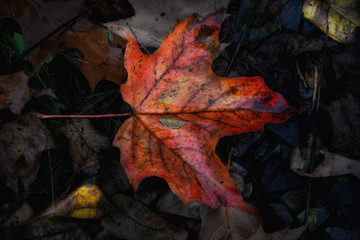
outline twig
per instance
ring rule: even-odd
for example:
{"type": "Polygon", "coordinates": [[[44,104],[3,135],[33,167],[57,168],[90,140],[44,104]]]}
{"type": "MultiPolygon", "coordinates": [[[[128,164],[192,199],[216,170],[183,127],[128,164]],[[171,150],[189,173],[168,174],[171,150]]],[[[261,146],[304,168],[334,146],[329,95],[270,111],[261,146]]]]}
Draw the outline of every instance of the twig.
{"type": "MultiPolygon", "coordinates": [[[[327,16],[326,34],[323,48],[321,54],[320,66],[320,70],[317,81],[316,78],[313,84],[318,86],[314,86],[314,90],[315,97],[313,101],[313,111],[315,116],[314,121],[313,139],[311,148],[311,152],[310,159],[311,163],[309,171],[309,173],[313,173],[314,169],[314,164],[316,156],[317,140],[316,142],[318,127],[318,123],[317,118],[319,110],[320,100],[320,93],[321,87],[320,83],[322,82],[324,74],[325,57],[328,35],[329,26],[328,22],[328,18],[327,16]]],[[[310,203],[311,194],[312,182],[310,177],[308,184],[307,193],[307,195],[305,213],[305,224],[307,225],[308,223],[308,219],[310,203]]]]}
{"type": "MultiPolygon", "coordinates": [[[[232,232],[231,221],[230,219],[229,208],[230,207],[226,206],[226,217],[228,225],[228,228],[230,232],[232,232]]],[[[227,166],[226,168],[228,172],[229,172],[231,160],[233,150],[233,146],[232,148],[231,146],[228,157],[227,166]]]]}
{"type": "MultiPolygon", "coordinates": [[[[224,77],[228,76],[228,75],[233,64],[237,56],[243,41],[248,35],[248,31],[253,24],[253,23],[255,19],[257,10],[261,2],[261,0],[257,0],[255,7],[252,13],[252,15],[250,19],[249,24],[247,24],[244,30],[238,43],[230,61],[229,64],[228,64],[224,74],[223,75],[224,77]]],[[[240,13],[241,8],[240,6],[239,11],[240,13]]],[[[238,19],[239,17],[239,13],[237,17],[238,19]]],[[[242,4],[244,4],[243,2],[242,4]]]]}

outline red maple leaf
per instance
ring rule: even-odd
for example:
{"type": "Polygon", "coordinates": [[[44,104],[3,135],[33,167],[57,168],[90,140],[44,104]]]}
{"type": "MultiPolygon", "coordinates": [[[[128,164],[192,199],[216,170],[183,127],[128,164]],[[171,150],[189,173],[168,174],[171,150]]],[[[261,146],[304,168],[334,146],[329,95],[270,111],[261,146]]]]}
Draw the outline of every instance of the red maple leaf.
{"type": "Polygon", "coordinates": [[[250,211],[246,206],[239,191],[233,183],[223,164],[215,152],[215,147],[220,137],[264,129],[263,125],[269,122],[283,122],[297,111],[290,107],[281,95],[268,88],[261,77],[240,78],[236,79],[219,77],[213,73],[211,66],[218,44],[218,35],[223,16],[220,11],[202,18],[192,16],[177,24],[173,32],[165,38],[159,49],[151,55],[146,55],[141,52],[135,40],[127,32],[128,40],[125,56],[125,67],[128,72],[127,83],[121,86],[121,92],[124,100],[130,104],[133,110],[130,118],[125,121],[117,132],[113,145],[121,149],[121,162],[135,191],[143,179],[150,176],[156,176],[166,180],[171,190],[185,202],[197,200],[213,208],[224,205],[237,207],[250,211]]]}

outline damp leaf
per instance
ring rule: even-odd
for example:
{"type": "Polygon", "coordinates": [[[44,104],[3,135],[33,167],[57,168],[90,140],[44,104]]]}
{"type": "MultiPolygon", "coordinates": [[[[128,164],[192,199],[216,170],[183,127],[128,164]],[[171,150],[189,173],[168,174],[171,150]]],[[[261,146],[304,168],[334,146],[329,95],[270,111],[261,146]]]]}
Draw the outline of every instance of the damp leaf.
{"type": "Polygon", "coordinates": [[[127,82],[121,86],[121,92],[124,99],[132,108],[131,117],[124,122],[116,134],[113,144],[121,150],[121,162],[133,187],[137,189],[141,181],[147,177],[156,176],[166,180],[171,190],[185,202],[197,200],[213,208],[224,205],[237,207],[251,212],[244,202],[240,193],[232,181],[223,164],[215,152],[215,146],[221,137],[252,131],[262,130],[264,125],[269,122],[283,122],[297,111],[290,107],[282,96],[268,88],[261,77],[246,77],[234,79],[216,76],[211,67],[219,43],[218,36],[223,16],[223,12],[217,12],[202,18],[194,15],[177,24],[173,32],[166,37],[158,50],[150,55],[142,54],[136,41],[127,33],[128,39],[124,60],[128,76],[127,82]]]}

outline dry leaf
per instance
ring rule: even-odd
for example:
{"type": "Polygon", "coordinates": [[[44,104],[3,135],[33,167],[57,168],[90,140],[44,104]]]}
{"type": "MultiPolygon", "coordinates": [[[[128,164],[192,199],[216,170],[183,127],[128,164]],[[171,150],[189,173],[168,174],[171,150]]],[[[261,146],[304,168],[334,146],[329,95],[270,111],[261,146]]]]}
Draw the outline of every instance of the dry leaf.
{"type": "Polygon", "coordinates": [[[82,240],[86,240],[90,239],[90,234],[85,232],[86,226],[86,222],[82,222],[65,219],[57,219],[53,220],[47,219],[40,219],[27,224],[23,224],[18,226],[6,228],[2,228],[0,232],[0,239],[6,239],[27,240],[31,239],[52,240],[62,240],[71,239],[82,240]]]}
{"type": "Polygon", "coordinates": [[[334,153],[329,152],[325,150],[319,151],[324,154],[324,159],[322,163],[317,166],[313,173],[299,173],[300,175],[310,177],[325,177],[343,175],[347,174],[351,174],[360,179],[360,160],[351,159],[341,155],[334,153]]]}
{"type": "Polygon", "coordinates": [[[171,214],[179,216],[183,216],[189,218],[196,219],[200,219],[199,212],[202,205],[201,203],[194,201],[187,203],[187,204],[183,202],[180,198],[175,195],[170,191],[167,191],[157,204],[157,209],[161,211],[162,212],[171,214]]]}
{"type": "Polygon", "coordinates": [[[52,217],[65,216],[69,217],[86,219],[91,218],[97,218],[99,209],[99,203],[103,195],[102,191],[95,185],[88,184],[84,184],[69,194],[64,198],[56,202],[54,206],[51,206],[38,216],[38,218],[45,217],[52,217]]]}
{"type": "Polygon", "coordinates": [[[39,165],[39,158],[43,150],[47,148],[51,149],[56,147],[56,145],[39,119],[36,114],[32,112],[19,116],[17,120],[13,122],[2,124],[0,131],[0,165],[2,166],[0,169],[0,176],[5,182],[14,192],[18,193],[19,180],[24,185],[25,190],[29,190],[29,188],[36,178],[39,165]]]}
{"type": "Polygon", "coordinates": [[[2,224],[2,227],[6,227],[18,225],[28,220],[34,216],[34,212],[31,206],[26,202],[24,202],[8,219],[7,221],[2,224]]]}
{"type": "Polygon", "coordinates": [[[305,226],[293,229],[289,229],[287,228],[277,232],[271,233],[265,233],[262,227],[261,219],[254,215],[245,212],[240,209],[233,207],[228,207],[228,217],[227,215],[227,207],[221,207],[215,210],[214,209],[206,208],[201,212],[201,230],[199,236],[199,240],[237,239],[254,240],[270,239],[283,240],[293,240],[298,239],[306,228],[305,226]]]}
{"type": "Polygon", "coordinates": [[[103,24],[108,28],[120,36],[126,38],[123,29],[125,29],[129,32],[133,32],[135,35],[137,40],[142,46],[158,48],[166,36],[171,33],[176,23],[195,13],[199,14],[201,16],[205,16],[210,13],[226,8],[229,2],[228,0],[199,0],[195,1],[189,0],[180,0],[176,1],[166,0],[160,0],[155,2],[151,1],[130,0],[129,1],[135,10],[135,15],[130,18],[103,24]]]}
{"type": "Polygon", "coordinates": [[[11,112],[15,114],[20,114],[22,109],[25,105],[30,99],[30,93],[28,83],[28,76],[22,71],[16,73],[4,76],[0,76],[0,110],[9,108],[11,112]]]}
{"type": "Polygon", "coordinates": [[[329,28],[328,35],[335,40],[339,42],[346,43],[354,43],[359,40],[357,34],[359,34],[360,20],[359,10],[360,8],[360,0],[350,0],[352,1],[344,0],[341,1],[337,0],[326,0],[328,1],[320,0],[306,0],[303,5],[303,9],[304,17],[310,21],[325,33],[327,24],[329,28]]]}
{"type": "Polygon", "coordinates": [[[358,146],[360,145],[360,120],[359,122],[360,108],[359,102],[352,94],[348,94],[348,95],[332,102],[326,108],[330,116],[332,124],[333,132],[333,136],[331,146],[343,152],[350,154],[359,158],[360,156],[360,151],[358,146]]]}
{"type": "Polygon", "coordinates": [[[101,184],[100,186],[103,191],[107,194],[111,196],[119,192],[130,192],[132,191],[132,187],[129,183],[125,171],[121,165],[119,159],[118,151],[115,151],[115,148],[111,148],[111,155],[103,159],[102,166],[104,166],[104,171],[101,175],[103,178],[100,180],[101,184]]]}
{"type": "Polygon", "coordinates": [[[63,127],[63,131],[66,136],[69,140],[70,149],[69,152],[72,158],[75,172],[84,171],[88,174],[94,175],[94,172],[88,172],[90,168],[96,173],[99,167],[99,166],[94,168],[94,166],[99,165],[99,160],[101,157],[101,152],[110,147],[110,143],[107,137],[102,134],[93,127],[88,119],[74,119],[72,120],[66,121],[63,127]]]}
{"type": "Polygon", "coordinates": [[[107,79],[115,82],[119,84],[124,82],[126,76],[126,72],[123,65],[122,50],[121,46],[125,45],[126,42],[113,33],[113,47],[109,42],[108,33],[105,27],[96,25],[88,25],[89,23],[84,19],[79,19],[75,26],[60,35],[55,39],[50,39],[44,42],[36,49],[31,53],[30,58],[35,66],[40,66],[50,55],[55,53],[68,55],[75,58],[74,61],[78,61],[81,70],[87,79],[91,89],[93,91],[97,83],[103,79],[107,79]]]}
{"type": "Polygon", "coordinates": [[[64,0],[57,1],[39,0],[35,1],[27,0],[13,0],[9,1],[0,1],[0,17],[2,18],[9,17],[15,19],[20,26],[23,34],[24,35],[25,45],[28,48],[39,42],[43,38],[71,19],[78,15],[82,11],[86,9],[85,0],[74,0],[70,1],[64,0]]]}
{"type": "Polygon", "coordinates": [[[295,56],[300,55],[307,52],[320,51],[324,44],[324,41],[321,39],[309,37],[299,33],[293,32],[282,31],[278,31],[273,34],[259,45],[257,43],[253,44],[250,49],[245,49],[244,54],[250,59],[257,59],[252,61],[255,63],[264,65],[262,67],[270,66],[275,64],[284,60],[284,56],[295,56]]]}
{"type": "Polygon", "coordinates": [[[281,95],[270,90],[264,83],[263,79],[259,77],[231,79],[218,77],[213,73],[211,66],[218,44],[218,35],[223,16],[220,11],[202,18],[193,16],[176,25],[174,32],[167,36],[159,49],[153,55],[146,55],[141,52],[135,40],[129,36],[125,57],[125,67],[128,72],[128,81],[120,87],[124,99],[132,108],[132,117],[123,123],[114,139],[113,145],[121,149],[121,162],[135,191],[143,179],[150,176],[165,178],[171,190],[185,202],[198,200],[214,208],[224,205],[235,206],[249,210],[244,203],[239,191],[233,183],[222,162],[215,153],[215,147],[220,137],[251,131],[262,130],[265,123],[272,122],[283,122],[298,111],[288,105],[281,95]]]}
{"type": "Polygon", "coordinates": [[[107,231],[117,238],[124,239],[131,239],[135,240],[142,239],[152,239],[157,240],[174,239],[187,239],[187,232],[176,228],[166,221],[161,217],[149,209],[143,204],[122,194],[118,194],[113,196],[111,201],[103,201],[101,204],[103,210],[102,215],[102,220],[101,224],[104,228],[107,231]]]}

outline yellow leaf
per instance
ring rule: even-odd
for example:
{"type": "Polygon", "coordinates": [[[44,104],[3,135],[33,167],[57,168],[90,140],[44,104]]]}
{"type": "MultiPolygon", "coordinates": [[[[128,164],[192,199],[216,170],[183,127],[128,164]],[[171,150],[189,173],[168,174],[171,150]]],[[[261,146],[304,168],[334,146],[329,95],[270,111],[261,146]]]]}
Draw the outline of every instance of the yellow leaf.
{"type": "Polygon", "coordinates": [[[324,32],[326,32],[326,27],[328,23],[329,28],[328,33],[329,37],[339,42],[344,43],[350,43],[355,41],[355,31],[359,31],[360,20],[358,7],[353,6],[359,6],[360,0],[344,1],[345,0],[340,1],[328,0],[329,1],[315,0],[305,0],[303,5],[303,9],[304,17],[310,21],[320,29],[324,32]]]}
{"type": "Polygon", "coordinates": [[[86,219],[91,218],[96,218],[98,213],[98,206],[100,201],[103,196],[102,191],[95,185],[88,184],[84,184],[64,198],[55,203],[54,207],[49,207],[46,211],[39,216],[42,217],[50,217],[67,216],[69,217],[86,219]]]}

